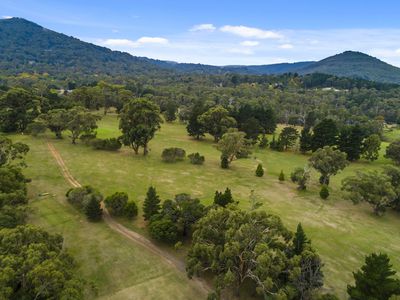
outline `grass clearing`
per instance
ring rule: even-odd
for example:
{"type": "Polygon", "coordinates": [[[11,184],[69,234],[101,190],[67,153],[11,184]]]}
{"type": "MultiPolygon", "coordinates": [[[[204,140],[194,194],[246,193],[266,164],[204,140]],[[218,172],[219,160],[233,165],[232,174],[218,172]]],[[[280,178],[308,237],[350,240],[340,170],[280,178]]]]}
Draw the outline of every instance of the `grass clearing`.
{"type": "MultiPolygon", "coordinates": [[[[289,180],[290,172],[296,167],[305,165],[309,157],[291,152],[280,153],[268,150],[255,149],[250,158],[234,161],[229,171],[219,168],[220,154],[215,148],[210,137],[203,141],[195,141],[189,138],[183,124],[164,124],[150,144],[150,154],[146,157],[134,155],[132,150],[125,147],[118,152],[95,151],[82,144],[72,145],[68,139],[58,140],[48,136],[61,155],[74,177],[83,184],[90,184],[97,188],[106,196],[118,191],[125,191],[138,203],[140,216],[142,203],[149,184],[155,185],[162,199],[172,198],[175,194],[185,192],[199,198],[206,204],[211,204],[215,191],[230,187],[235,199],[240,201],[241,208],[247,208],[250,191],[254,190],[259,200],[265,204],[260,208],[279,215],[290,229],[294,230],[299,221],[324,260],[325,289],[338,294],[341,299],[345,297],[346,285],[352,281],[352,273],[363,264],[364,256],[372,252],[386,252],[390,257],[395,268],[400,271],[400,216],[390,211],[383,217],[375,217],[368,205],[355,205],[341,198],[340,185],[342,179],[358,170],[379,169],[390,162],[382,157],[387,144],[383,144],[380,160],[372,163],[362,161],[352,164],[343,172],[331,179],[329,200],[320,200],[319,195],[318,174],[313,171],[311,187],[306,192],[299,192],[289,180]],[[200,152],[206,159],[204,166],[191,165],[188,160],[172,164],[161,162],[161,151],[168,147],[182,147],[187,153],[200,152]],[[261,178],[254,176],[255,168],[260,161],[263,165],[266,174],[261,178]],[[285,173],[286,181],[280,185],[278,178],[281,169],[285,173]]],[[[67,247],[71,249],[81,265],[83,274],[98,284],[100,296],[106,296],[111,292],[118,299],[126,299],[130,294],[151,296],[151,290],[167,296],[172,294],[175,299],[179,299],[178,291],[182,293],[181,299],[199,298],[179,277],[151,255],[138,249],[132,251],[132,245],[102,224],[89,224],[65,202],[64,195],[68,188],[45,146],[45,138],[34,138],[23,136],[22,140],[31,146],[27,171],[32,179],[31,193],[50,192],[56,197],[45,199],[36,199],[31,203],[34,209],[32,221],[65,235],[67,247]]],[[[118,137],[118,121],[115,115],[107,115],[99,124],[98,137],[118,137]]],[[[125,222],[129,227],[146,234],[141,216],[131,223],[125,222]]],[[[391,138],[398,138],[400,134],[392,131],[391,138]]]]}

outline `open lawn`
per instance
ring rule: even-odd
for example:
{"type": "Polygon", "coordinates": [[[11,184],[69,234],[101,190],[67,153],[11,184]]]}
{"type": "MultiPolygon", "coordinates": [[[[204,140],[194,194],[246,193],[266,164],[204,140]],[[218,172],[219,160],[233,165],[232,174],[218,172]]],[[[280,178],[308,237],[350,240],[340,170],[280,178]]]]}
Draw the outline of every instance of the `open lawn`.
{"type": "MultiPolygon", "coordinates": [[[[32,201],[32,222],[39,224],[52,231],[62,233],[65,237],[66,246],[73,252],[81,266],[82,274],[97,285],[99,295],[106,297],[115,293],[115,298],[122,299],[134,295],[139,299],[144,295],[149,299],[198,299],[202,297],[188,285],[186,279],[142,249],[133,247],[131,243],[112,231],[104,224],[91,224],[66,203],[64,195],[68,188],[46,146],[46,138],[50,139],[63,158],[74,177],[83,184],[89,184],[97,188],[105,195],[118,191],[127,192],[131,199],[136,200],[140,208],[149,185],[154,185],[163,199],[172,198],[175,194],[185,192],[199,198],[206,204],[211,204],[215,191],[231,187],[235,200],[239,200],[242,208],[247,209],[249,193],[252,189],[263,204],[260,209],[279,215],[290,229],[294,230],[298,222],[302,224],[324,261],[325,290],[337,293],[343,299],[347,284],[352,282],[352,272],[361,267],[365,255],[374,252],[386,252],[390,257],[395,268],[400,271],[400,215],[390,212],[382,217],[375,217],[368,205],[355,205],[343,199],[340,190],[341,180],[357,170],[378,169],[391,162],[383,158],[384,144],[380,160],[372,163],[362,161],[352,164],[342,173],[331,179],[331,198],[322,201],[319,197],[318,173],[313,172],[311,188],[305,192],[298,193],[295,185],[289,182],[290,172],[296,167],[305,165],[309,157],[291,152],[284,153],[255,149],[250,158],[234,161],[229,171],[219,168],[219,152],[214,148],[211,138],[196,142],[187,136],[184,124],[164,124],[150,145],[151,153],[146,157],[136,156],[131,149],[125,147],[119,152],[96,151],[82,144],[72,145],[69,139],[57,140],[51,135],[36,138],[25,136],[15,137],[30,145],[31,151],[28,157],[28,175],[33,179],[30,188],[32,196],[42,192],[51,192],[55,197],[37,198],[32,201]],[[206,157],[206,163],[201,166],[191,165],[188,160],[174,164],[162,163],[161,152],[165,147],[183,147],[187,153],[199,152],[206,157]],[[266,173],[262,178],[255,177],[254,172],[259,161],[263,163],[266,173]],[[282,185],[278,181],[278,175],[283,169],[287,180],[282,185]]],[[[107,115],[99,124],[98,137],[118,137],[118,121],[115,115],[107,115]]],[[[145,234],[143,219],[139,217],[128,226],[145,234]]],[[[398,132],[391,132],[391,138],[400,137],[398,132]]]]}

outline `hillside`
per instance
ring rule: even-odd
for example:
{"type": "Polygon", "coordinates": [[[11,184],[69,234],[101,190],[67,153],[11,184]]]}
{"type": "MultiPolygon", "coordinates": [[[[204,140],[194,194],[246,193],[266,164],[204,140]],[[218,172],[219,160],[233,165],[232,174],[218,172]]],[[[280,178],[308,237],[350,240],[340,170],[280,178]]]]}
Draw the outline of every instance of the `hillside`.
{"type": "Polygon", "coordinates": [[[72,74],[77,75],[83,74],[88,75],[102,74],[111,75],[120,75],[145,74],[154,71],[161,72],[162,70],[152,63],[146,58],[133,56],[129,54],[110,50],[110,49],[83,42],[78,39],[46,29],[32,22],[19,18],[13,18],[0,20],[0,69],[3,73],[10,74],[15,74],[23,72],[29,72],[48,73],[63,76],[72,74]]]}
{"type": "Polygon", "coordinates": [[[34,23],[21,18],[1,19],[0,21],[0,73],[9,75],[25,72],[47,73],[59,77],[89,75],[131,76],[155,74],[167,74],[171,72],[205,74],[218,74],[233,73],[253,75],[264,75],[290,73],[308,74],[315,73],[322,73],[339,76],[360,78],[379,82],[392,83],[400,83],[400,68],[395,67],[363,53],[349,51],[329,57],[317,62],[305,62],[242,66],[215,66],[202,64],[180,63],[151,59],[144,57],[133,56],[127,53],[112,50],[89,43],[80,40],[42,27],[34,23]]]}
{"type": "Polygon", "coordinates": [[[345,77],[355,77],[374,81],[390,83],[400,83],[400,68],[395,67],[384,62],[376,58],[360,52],[346,51],[346,52],[329,57],[305,67],[298,72],[302,74],[322,73],[345,77]]]}

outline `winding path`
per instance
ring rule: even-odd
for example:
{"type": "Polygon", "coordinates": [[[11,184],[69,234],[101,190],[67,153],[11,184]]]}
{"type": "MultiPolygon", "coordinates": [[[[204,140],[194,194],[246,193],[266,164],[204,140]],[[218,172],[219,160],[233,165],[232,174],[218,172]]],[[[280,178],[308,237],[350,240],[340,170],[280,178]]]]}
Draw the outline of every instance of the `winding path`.
{"type": "MultiPolygon", "coordinates": [[[[108,212],[102,202],[103,213],[103,219],[111,229],[133,242],[140,245],[159,257],[169,265],[181,273],[186,277],[185,263],[179,259],[162,249],[161,249],[150,240],[143,236],[127,228],[113,219],[108,212]]],[[[73,187],[80,187],[82,186],[72,175],[66,165],[61,156],[52,143],[47,142],[48,149],[56,161],[65,180],[73,187]]],[[[192,278],[189,282],[201,290],[206,294],[210,292],[211,290],[210,286],[203,280],[199,278],[192,278]]]]}

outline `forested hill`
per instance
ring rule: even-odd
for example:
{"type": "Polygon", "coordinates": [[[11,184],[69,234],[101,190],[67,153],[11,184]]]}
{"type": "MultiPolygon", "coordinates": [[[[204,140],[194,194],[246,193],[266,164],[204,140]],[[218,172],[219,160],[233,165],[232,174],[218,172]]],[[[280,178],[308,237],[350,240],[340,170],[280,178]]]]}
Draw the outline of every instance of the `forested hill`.
{"type": "Polygon", "coordinates": [[[150,63],[148,58],[140,57],[136,57],[126,53],[111,50],[107,48],[94,45],[89,43],[83,42],[78,39],[46,29],[32,22],[19,18],[13,18],[0,20],[0,72],[8,74],[17,74],[23,72],[29,72],[48,73],[54,76],[78,75],[94,75],[98,74],[119,75],[138,75],[147,74],[153,72],[161,72],[165,71],[153,63],[150,63]]]}
{"type": "Polygon", "coordinates": [[[206,74],[218,74],[233,73],[255,75],[294,73],[304,74],[321,73],[332,75],[365,79],[380,82],[400,84],[400,68],[394,67],[375,58],[362,53],[349,51],[315,62],[283,63],[279,64],[251,66],[216,66],[200,64],[180,63],[150,59],[136,56],[87,43],[75,38],[49,30],[29,21],[19,18],[0,20],[0,74],[11,75],[26,72],[48,73],[56,77],[95,75],[125,76],[152,75],[164,75],[172,72],[206,74]]]}
{"type": "Polygon", "coordinates": [[[400,83],[400,68],[395,67],[384,62],[376,58],[360,52],[346,51],[346,52],[329,57],[307,66],[299,71],[300,74],[322,73],[345,77],[355,77],[373,81],[392,83],[400,83]]]}

